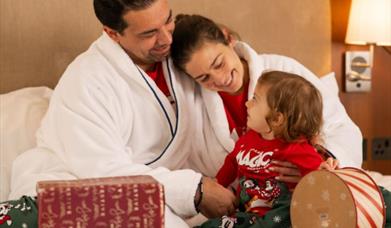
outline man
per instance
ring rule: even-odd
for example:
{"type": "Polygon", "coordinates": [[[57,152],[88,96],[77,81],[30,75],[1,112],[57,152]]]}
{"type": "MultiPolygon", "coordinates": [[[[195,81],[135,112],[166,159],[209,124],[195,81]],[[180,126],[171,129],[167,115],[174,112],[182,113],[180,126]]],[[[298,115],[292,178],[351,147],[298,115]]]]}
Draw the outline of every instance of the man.
{"type": "MultiPolygon", "coordinates": [[[[53,93],[47,113],[37,134],[38,140],[38,147],[21,155],[14,164],[10,199],[16,199],[24,195],[34,196],[36,182],[40,180],[57,179],[68,179],[128,175],[151,175],[164,185],[166,206],[165,211],[165,223],[167,227],[188,227],[181,217],[195,215],[199,210],[209,217],[226,214],[234,211],[235,195],[211,179],[189,169],[182,169],[190,153],[193,131],[190,108],[194,101],[194,83],[185,77],[179,77],[166,57],[169,53],[174,25],[170,8],[167,0],[94,0],[94,8],[97,17],[103,25],[104,34],[94,42],[87,51],[78,56],[65,71],[53,93]]],[[[31,224],[36,224],[36,206],[30,197],[19,199],[33,207],[29,216],[31,224]]],[[[20,218],[13,224],[20,223],[25,218],[20,218]]]]}

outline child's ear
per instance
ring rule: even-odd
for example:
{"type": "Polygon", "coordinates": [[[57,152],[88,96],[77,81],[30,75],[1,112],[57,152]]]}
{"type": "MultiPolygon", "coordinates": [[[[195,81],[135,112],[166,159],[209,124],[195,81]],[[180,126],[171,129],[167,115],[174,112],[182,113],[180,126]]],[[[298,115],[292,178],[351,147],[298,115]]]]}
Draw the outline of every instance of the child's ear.
{"type": "Polygon", "coordinates": [[[281,112],[277,112],[274,118],[273,117],[273,121],[272,121],[274,126],[276,127],[280,127],[284,122],[284,118],[285,119],[283,114],[281,112]]]}

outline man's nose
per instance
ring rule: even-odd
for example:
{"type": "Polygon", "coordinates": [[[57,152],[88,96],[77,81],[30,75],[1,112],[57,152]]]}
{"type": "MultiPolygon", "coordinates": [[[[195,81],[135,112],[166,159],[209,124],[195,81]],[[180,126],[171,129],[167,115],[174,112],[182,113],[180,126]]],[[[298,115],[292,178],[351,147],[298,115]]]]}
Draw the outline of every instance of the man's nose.
{"type": "Polygon", "coordinates": [[[159,33],[158,38],[158,44],[161,45],[170,45],[172,42],[172,34],[170,30],[165,27],[163,27],[159,33]]]}

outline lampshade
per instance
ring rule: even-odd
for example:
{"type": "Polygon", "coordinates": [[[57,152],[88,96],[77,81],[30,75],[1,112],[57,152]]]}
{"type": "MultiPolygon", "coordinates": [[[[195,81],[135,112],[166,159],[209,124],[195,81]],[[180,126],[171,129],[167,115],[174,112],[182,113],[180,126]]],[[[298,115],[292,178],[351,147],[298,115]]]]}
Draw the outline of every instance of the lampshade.
{"type": "Polygon", "coordinates": [[[391,0],[352,0],[352,2],[349,19],[348,28],[345,41],[346,43],[363,45],[368,44],[374,44],[382,46],[391,46],[391,0]]]}

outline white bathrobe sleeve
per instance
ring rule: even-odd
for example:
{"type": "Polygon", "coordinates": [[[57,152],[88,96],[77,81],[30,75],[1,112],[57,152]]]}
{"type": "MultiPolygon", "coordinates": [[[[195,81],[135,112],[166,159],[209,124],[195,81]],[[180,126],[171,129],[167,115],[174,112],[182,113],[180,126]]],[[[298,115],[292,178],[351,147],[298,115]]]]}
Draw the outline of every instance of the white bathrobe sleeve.
{"type": "Polygon", "coordinates": [[[181,170],[171,171],[163,167],[151,168],[142,162],[145,155],[135,150],[129,145],[128,141],[132,134],[145,134],[143,138],[148,139],[148,130],[160,131],[157,129],[145,129],[145,132],[133,132],[134,113],[141,110],[133,110],[131,94],[127,93],[126,85],[114,80],[109,80],[96,74],[98,78],[86,77],[80,78],[76,74],[66,78],[61,82],[61,87],[57,89],[52,98],[44,128],[51,128],[46,130],[45,140],[53,151],[55,151],[60,158],[75,176],[79,178],[130,175],[151,175],[164,185],[166,202],[176,214],[188,216],[196,213],[193,201],[197,186],[201,175],[191,170],[181,170]]]}
{"type": "Polygon", "coordinates": [[[329,88],[315,75],[301,64],[294,59],[278,55],[259,55],[259,60],[265,70],[281,70],[297,74],[302,76],[316,86],[320,90],[323,100],[324,109],[323,114],[324,120],[322,132],[324,141],[324,146],[333,153],[340,162],[340,167],[361,167],[362,161],[362,133],[349,117],[338,96],[329,88]]]}

